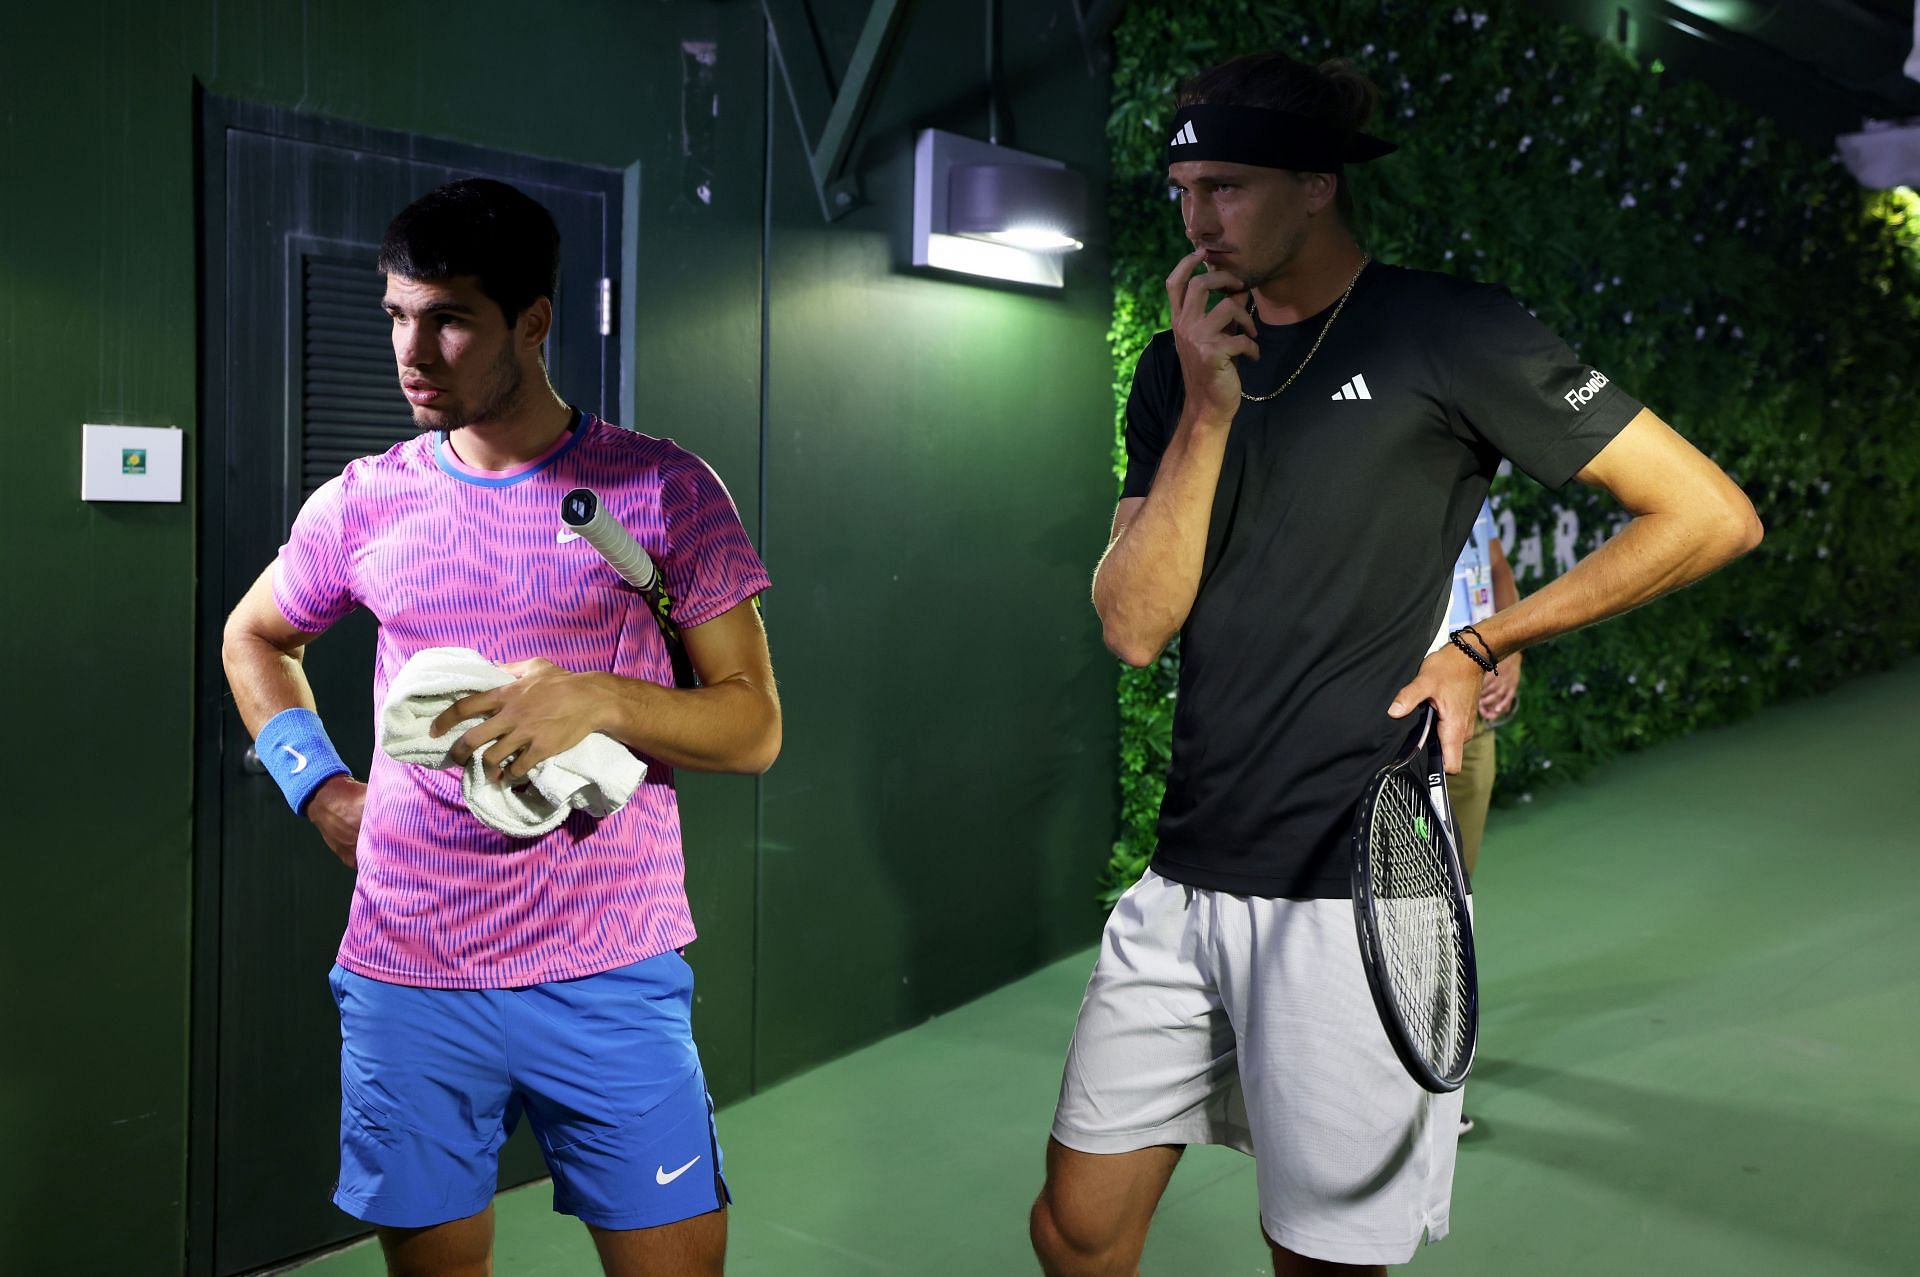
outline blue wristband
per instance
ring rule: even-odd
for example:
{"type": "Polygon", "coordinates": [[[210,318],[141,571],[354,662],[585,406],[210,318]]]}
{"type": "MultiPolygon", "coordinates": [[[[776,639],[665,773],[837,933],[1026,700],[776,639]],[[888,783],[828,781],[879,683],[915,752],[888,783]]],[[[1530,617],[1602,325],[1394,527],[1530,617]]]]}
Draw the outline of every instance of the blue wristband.
{"type": "Polygon", "coordinates": [[[255,750],[260,761],[279,785],[295,814],[301,814],[314,793],[325,781],[337,775],[350,774],[350,770],[339,757],[317,714],[304,708],[290,708],[276,715],[265,724],[256,737],[255,750]]]}

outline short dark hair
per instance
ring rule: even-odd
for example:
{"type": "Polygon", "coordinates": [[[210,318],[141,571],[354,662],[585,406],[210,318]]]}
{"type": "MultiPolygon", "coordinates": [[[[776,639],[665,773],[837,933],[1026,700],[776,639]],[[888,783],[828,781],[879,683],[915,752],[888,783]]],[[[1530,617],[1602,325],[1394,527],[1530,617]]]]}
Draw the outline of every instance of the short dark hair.
{"type": "Polygon", "coordinates": [[[468,178],[442,185],[408,205],[388,226],[377,263],[382,273],[431,282],[465,275],[476,276],[481,291],[500,306],[509,327],[541,296],[553,298],[558,282],[560,238],[554,219],[545,207],[510,184],[487,178],[468,178]]]}
{"type": "MultiPolygon", "coordinates": [[[[1286,111],[1307,116],[1346,131],[1362,131],[1369,125],[1379,102],[1379,90],[1352,61],[1340,57],[1309,66],[1278,50],[1245,55],[1191,75],[1179,86],[1177,107],[1204,104],[1235,105],[1286,111]]],[[[1355,208],[1346,170],[1342,170],[1335,203],[1343,220],[1351,225],[1355,208]]]]}

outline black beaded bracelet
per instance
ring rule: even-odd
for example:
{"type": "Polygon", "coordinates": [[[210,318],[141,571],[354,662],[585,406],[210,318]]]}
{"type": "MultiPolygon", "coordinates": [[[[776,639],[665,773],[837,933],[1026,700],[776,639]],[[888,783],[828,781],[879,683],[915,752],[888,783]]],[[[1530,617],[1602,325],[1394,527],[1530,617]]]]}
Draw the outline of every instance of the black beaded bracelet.
{"type": "Polygon", "coordinates": [[[1492,645],[1474,625],[1469,624],[1461,627],[1461,632],[1470,634],[1481,644],[1488,661],[1493,663],[1488,667],[1490,672],[1498,668],[1498,661],[1493,651],[1492,645]]]}
{"type": "Polygon", "coordinates": [[[1448,637],[1450,643],[1464,653],[1485,672],[1490,674],[1496,671],[1496,663],[1477,651],[1461,637],[1463,630],[1457,630],[1450,633],[1448,637]]]}

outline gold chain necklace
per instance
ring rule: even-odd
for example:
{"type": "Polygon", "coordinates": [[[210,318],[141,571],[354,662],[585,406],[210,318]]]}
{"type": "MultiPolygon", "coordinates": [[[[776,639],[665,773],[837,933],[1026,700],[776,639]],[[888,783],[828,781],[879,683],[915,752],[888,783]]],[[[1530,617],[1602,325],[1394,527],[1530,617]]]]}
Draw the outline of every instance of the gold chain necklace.
{"type": "MultiPolygon", "coordinates": [[[[1274,399],[1291,386],[1305,368],[1319,348],[1326,334],[1342,310],[1370,259],[1370,255],[1363,253],[1362,260],[1342,294],[1336,306],[1316,337],[1313,344],[1300,364],[1279,388],[1268,394],[1259,396],[1249,395],[1244,389],[1240,392],[1244,401],[1255,403],[1265,402],[1274,399]]],[[[1249,315],[1257,321],[1257,299],[1250,291],[1249,298],[1249,315]]]]}

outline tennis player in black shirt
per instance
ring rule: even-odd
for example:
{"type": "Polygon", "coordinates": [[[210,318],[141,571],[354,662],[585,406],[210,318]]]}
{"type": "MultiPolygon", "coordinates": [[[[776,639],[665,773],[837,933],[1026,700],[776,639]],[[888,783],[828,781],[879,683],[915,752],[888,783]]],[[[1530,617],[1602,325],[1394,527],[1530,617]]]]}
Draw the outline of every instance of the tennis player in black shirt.
{"type": "Polygon", "coordinates": [[[1375,91],[1348,62],[1306,66],[1276,52],[1231,61],[1189,80],[1167,129],[1169,170],[1193,250],[1167,277],[1172,323],[1140,357],[1127,414],[1128,473],[1093,593],[1108,647],[1132,665],[1146,665],[1179,633],[1183,652],[1170,770],[1152,867],[1112,912],[1070,1049],[1031,1236],[1047,1274],[1134,1274],[1155,1206],[1186,1144],[1223,1143],[1256,1156],[1261,1224],[1279,1274],[1379,1271],[1446,1233],[1461,1095],[1429,1096],[1394,1056],[1368,993],[1354,930],[1344,844],[1356,797],[1407,734],[1401,719],[1426,700],[1438,706],[1448,771],[1457,771],[1486,667],[1544,640],[1634,607],[1702,576],[1758,544],[1762,528],[1747,497],[1708,459],[1536,321],[1505,289],[1372,262],[1353,236],[1345,169],[1394,149],[1366,133],[1375,91]],[[1620,533],[1554,582],[1428,656],[1454,563],[1501,458],[1553,489],[1575,479],[1607,490],[1632,517],[1620,533]]]}

